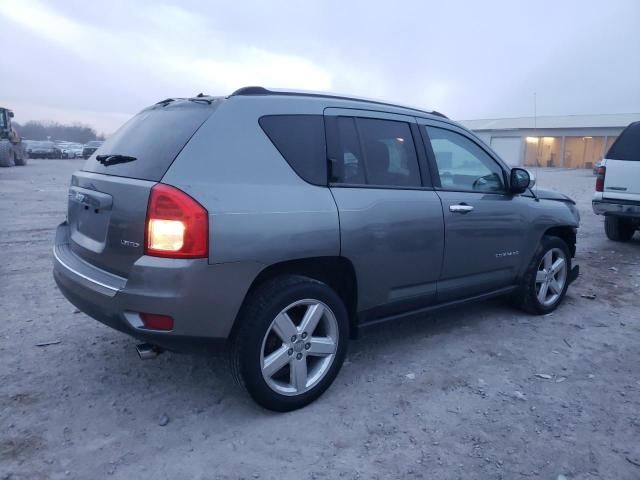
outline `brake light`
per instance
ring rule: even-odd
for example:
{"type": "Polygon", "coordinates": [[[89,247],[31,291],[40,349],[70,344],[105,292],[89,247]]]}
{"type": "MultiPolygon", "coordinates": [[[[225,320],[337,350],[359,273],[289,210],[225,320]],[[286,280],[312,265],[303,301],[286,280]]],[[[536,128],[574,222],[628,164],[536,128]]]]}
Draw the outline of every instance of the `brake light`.
{"type": "Polygon", "coordinates": [[[156,184],[151,191],[147,212],[146,223],[145,255],[173,258],[204,258],[208,256],[208,211],[191,197],[177,188],[163,184],[156,184]]]}
{"type": "Polygon", "coordinates": [[[596,183],[595,188],[596,192],[602,192],[604,191],[604,187],[606,171],[606,167],[604,166],[600,166],[597,171],[596,183]]]}

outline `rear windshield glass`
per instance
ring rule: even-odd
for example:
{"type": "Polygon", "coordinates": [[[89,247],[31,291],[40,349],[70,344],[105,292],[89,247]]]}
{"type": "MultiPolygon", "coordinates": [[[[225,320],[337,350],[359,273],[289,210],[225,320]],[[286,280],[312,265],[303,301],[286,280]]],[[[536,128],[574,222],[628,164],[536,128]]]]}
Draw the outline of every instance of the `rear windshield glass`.
{"type": "Polygon", "coordinates": [[[628,126],[616,140],[609,150],[606,156],[607,159],[618,160],[631,160],[640,161],[640,122],[634,122],[628,126]]]}
{"type": "Polygon", "coordinates": [[[184,100],[151,107],[140,112],[121,127],[118,131],[105,141],[85,164],[83,170],[91,172],[155,181],[159,181],[168,169],[173,161],[192,136],[216,108],[217,101],[210,105],[205,102],[196,102],[184,100]],[[98,157],[104,155],[131,156],[136,160],[104,165],[98,161],[98,157]]]}

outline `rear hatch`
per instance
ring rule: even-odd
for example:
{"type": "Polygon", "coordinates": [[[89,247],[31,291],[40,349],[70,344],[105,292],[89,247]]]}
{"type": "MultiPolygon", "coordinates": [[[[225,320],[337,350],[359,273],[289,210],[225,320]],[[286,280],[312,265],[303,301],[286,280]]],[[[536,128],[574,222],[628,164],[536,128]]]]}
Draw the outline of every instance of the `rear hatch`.
{"type": "Polygon", "coordinates": [[[126,123],[87,160],[82,170],[74,173],[69,191],[68,214],[70,245],[73,252],[84,260],[111,273],[127,277],[132,264],[144,254],[145,223],[148,200],[151,188],[160,181],[176,157],[197,130],[209,117],[220,102],[215,100],[192,99],[188,100],[167,100],[142,111],[126,123]]]}
{"type": "Polygon", "coordinates": [[[606,171],[603,195],[603,199],[620,200],[627,200],[640,202],[640,122],[634,122],[627,127],[618,138],[607,153],[605,160],[606,171]]]}

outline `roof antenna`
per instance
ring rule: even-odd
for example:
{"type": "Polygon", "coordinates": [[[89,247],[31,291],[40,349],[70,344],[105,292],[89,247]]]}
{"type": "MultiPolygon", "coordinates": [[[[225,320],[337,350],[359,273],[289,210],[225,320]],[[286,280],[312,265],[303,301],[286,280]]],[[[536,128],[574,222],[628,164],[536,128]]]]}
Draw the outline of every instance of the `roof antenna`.
{"type": "Polygon", "coordinates": [[[538,173],[539,157],[539,152],[540,140],[537,135],[537,95],[535,91],[533,94],[533,106],[534,114],[533,118],[534,122],[534,134],[536,141],[535,167],[535,183],[534,188],[530,189],[533,196],[536,201],[540,201],[536,193],[538,189],[538,183],[539,177],[538,173]]]}
{"type": "Polygon", "coordinates": [[[534,186],[537,192],[538,188],[539,173],[538,170],[539,165],[540,143],[540,139],[537,134],[537,92],[534,91],[533,96],[534,120],[534,134],[537,139],[536,148],[537,146],[536,157],[536,168],[535,172],[536,178],[536,182],[534,186]]]}

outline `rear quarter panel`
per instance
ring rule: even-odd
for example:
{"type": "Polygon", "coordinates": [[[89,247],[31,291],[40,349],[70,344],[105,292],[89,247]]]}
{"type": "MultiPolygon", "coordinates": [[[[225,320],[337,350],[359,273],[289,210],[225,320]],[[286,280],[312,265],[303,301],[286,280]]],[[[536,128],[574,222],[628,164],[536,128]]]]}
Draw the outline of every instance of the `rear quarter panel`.
{"type": "Polygon", "coordinates": [[[192,196],[208,210],[210,226],[210,263],[255,262],[267,265],[285,260],[315,256],[338,255],[340,250],[339,223],[336,205],[328,188],[308,184],[294,172],[259,126],[258,121],[261,116],[277,114],[322,114],[323,104],[316,100],[301,102],[284,99],[233,97],[224,102],[199,130],[181,152],[163,178],[162,182],[176,186],[192,196]]]}

